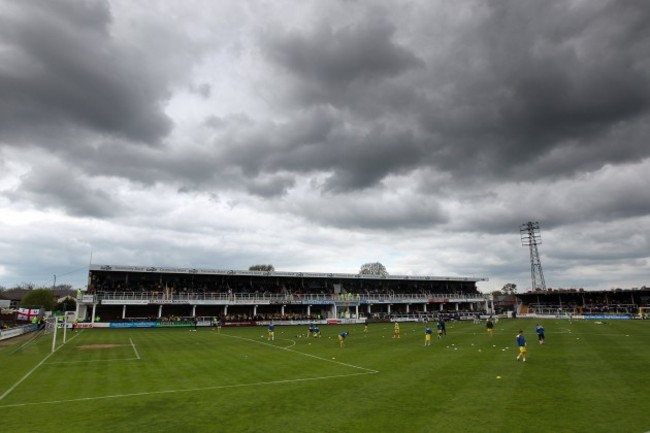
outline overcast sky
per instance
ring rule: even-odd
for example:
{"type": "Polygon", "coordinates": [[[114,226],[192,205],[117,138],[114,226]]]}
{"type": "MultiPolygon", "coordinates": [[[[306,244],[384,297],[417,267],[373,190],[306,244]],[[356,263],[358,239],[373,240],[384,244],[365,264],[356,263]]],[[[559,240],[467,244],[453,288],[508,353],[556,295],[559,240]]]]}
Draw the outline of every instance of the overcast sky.
{"type": "Polygon", "coordinates": [[[520,225],[528,221],[539,221],[542,239],[539,250],[547,287],[598,289],[650,286],[650,3],[646,0],[607,1],[465,0],[153,1],[0,0],[0,286],[57,284],[85,287],[89,263],[188,267],[244,270],[254,264],[273,264],[278,271],[357,272],[363,263],[381,261],[391,274],[490,278],[478,286],[486,292],[514,282],[521,293],[531,287],[529,249],[521,244],[520,225]]]}

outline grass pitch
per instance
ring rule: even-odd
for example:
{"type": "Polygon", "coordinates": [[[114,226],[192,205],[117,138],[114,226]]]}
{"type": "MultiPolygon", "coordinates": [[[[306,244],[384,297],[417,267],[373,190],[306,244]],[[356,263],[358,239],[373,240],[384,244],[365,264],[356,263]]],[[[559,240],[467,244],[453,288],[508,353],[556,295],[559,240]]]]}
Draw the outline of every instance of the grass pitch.
{"type": "Polygon", "coordinates": [[[307,326],[276,326],[276,341],[267,341],[265,328],[223,328],[220,334],[211,329],[91,329],[67,334],[67,342],[51,354],[51,336],[42,337],[21,348],[22,340],[0,347],[0,421],[4,431],[38,432],[51,431],[80,432],[299,432],[409,432],[650,432],[650,322],[540,320],[546,331],[546,344],[538,345],[533,320],[500,320],[492,337],[487,337],[484,324],[449,323],[447,336],[424,348],[424,325],[405,322],[400,340],[392,339],[392,324],[371,324],[366,334],[363,326],[323,326],[321,339],[307,338],[307,326]],[[516,362],[515,334],[523,328],[528,341],[528,363],[516,362]],[[339,348],[337,334],[344,330],[351,332],[343,349],[339,348]]]}

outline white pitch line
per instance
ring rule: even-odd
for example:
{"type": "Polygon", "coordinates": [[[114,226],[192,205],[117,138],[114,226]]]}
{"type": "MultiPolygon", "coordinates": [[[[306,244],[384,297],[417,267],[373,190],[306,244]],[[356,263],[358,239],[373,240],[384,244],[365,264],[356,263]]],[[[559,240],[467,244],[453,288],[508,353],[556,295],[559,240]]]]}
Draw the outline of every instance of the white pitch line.
{"type": "Polygon", "coordinates": [[[42,365],[55,353],[58,348],[54,351],[50,352],[46,357],[33,368],[26,374],[17,382],[1,395],[0,396],[0,401],[2,400],[9,394],[18,386],[25,380],[37,369],[42,365]]]}
{"type": "Polygon", "coordinates": [[[72,364],[91,363],[106,362],[127,361],[140,360],[140,358],[116,358],[112,359],[92,360],[69,361],[64,361],[50,362],[45,365],[66,364],[72,364]]]}
{"type": "Polygon", "coordinates": [[[377,373],[377,371],[369,371],[365,372],[326,376],[280,380],[264,382],[260,382],[245,384],[221,385],[197,388],[159,391],[137,393],[119,394],[105,396],[89,397],[73,399],[49,401],[11,404],[7,405],[0,405],[0,408],[19,407],[49,404],[53,404],[77,402],[119,398],[144,396],[168,394],[205,391],[224,389],[252,387],[293,383],[314,381],[331,379],[336,378],[359,376],[377,373]]]}
{"type": "Polygon", "coordinates": [[[289,339],[284,339],[282,340],[289,341],[292,343],[289,347],[288,345],[286,348],[283,349],[287,349],[296,345],[297,344],[295,340],[289,339]]]}
{"type": "MultiPolygon", "coordinates": [[[[276,349],[283,350],[320,360],[361,370],[364,372],[334,375],[292,379],[279,380],[246,384],[222,385],[201,388],[170,390],[138,393],[123,394],[73,399],[38,402],[22,403],[7,405],[0,405],[0,408],[18,407],[47,404],[52,404],[76,402],[129,397],[169,394],[187,392],[193,392],[223,389],[282,384],[305,382],[366,375],[379,373],[379,371],[355,365],[332,360],[283,347],[276,346],[272,344],[251,339],[224,334],[222,335],[268,346],[276,349]]],[[[0,396],[0,400],[17,386],[25,377],[4,394],[0,396]]],[[[37,366],[34,370],[50,357],[51,353],[37,366]]],[[[296,341],[290,340],[294,345],[296,341]]]]}
{"type": "Polygon", "coordinates": [[[136,356],[135,358],[115,358],[109,359],[91,360],[69,361],[63,361],[51,362],[45,364],[47,365],[62,364],[77,364],[88,363],[107,362],[126,361],[141,360],[141,358],[134,343],[130,337],[129,340],[130,344],[136,356]]]}
{"type": "MultiPolygon", "coordinates": [[[[64,345],[59,345],[55,350],[50,352],[46,357],[27,373],[17,382],[1,395],[0,396],[0,401],[2,400],[24,381],[37,369],[42,365],[55,353],[64,345]]],[[[78,333],[69,339],[69,341],[78,336],[78,333]]]]}
{"type": "MultiPolygon", "coordinates": [[[[254,339],[245,338],[232,335],[222,334],[225,336],[252,342],[255,343],[268,346],[279,350],[283,350],[294,353],[320,360],[325,361],[336,364],[358,369],[368,372],[368,374],[375,373],[379,373],[379,371],[355,365],[332,360],[314,355],[290,349],[293,345],[288,347],[281,347],[262,341],[258,341],[254,339]]],[[[288,340],[295,343],[293,340],[288,340]]]]}
{"type": "Polygon", "coordinates": [[[141,359],[139,354],[137,350],[135,345],[130,337],[129,336],[129,340],[134,351],[136,355],[136,357],[139,361],[141,359]]]}

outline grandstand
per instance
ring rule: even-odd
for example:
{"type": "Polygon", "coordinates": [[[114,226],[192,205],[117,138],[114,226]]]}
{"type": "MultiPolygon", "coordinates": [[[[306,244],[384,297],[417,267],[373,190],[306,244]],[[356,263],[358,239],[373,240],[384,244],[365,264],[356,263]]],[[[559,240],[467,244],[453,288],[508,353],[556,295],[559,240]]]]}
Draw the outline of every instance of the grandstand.
{"type": "Polygon", "coordinates": [[[639,289],[600,291],[586,291],[581,289],[534,291],[517,295],[518,309],[519,315],[527,316],[547,316],[585,318],[631,318],[640,317],[642,311],[650,307],[650,288],[644,287],[639,289]]]}
{"type": "Polygon", "coordinates": [[[478,292],[476,283],[484,278],[389,275],[385,276],[360,274],[247,271],[184,268],[95,265],[89,267],[88,291],[78,302],[78,317],[83,321],[127,321],[140,320],[169,321],[220,318],[225,326],[264,320],[314,320],[411,318],[444,315],[450,318],[460,318],[491,310],[489,297],[478,292]]]}

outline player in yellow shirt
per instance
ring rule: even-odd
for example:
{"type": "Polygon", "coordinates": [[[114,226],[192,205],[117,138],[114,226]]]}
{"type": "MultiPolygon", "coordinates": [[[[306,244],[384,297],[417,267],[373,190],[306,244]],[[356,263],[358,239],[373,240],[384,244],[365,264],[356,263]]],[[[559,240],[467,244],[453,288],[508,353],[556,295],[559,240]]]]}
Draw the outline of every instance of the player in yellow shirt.
{"type": "Polygon", "coordinates": [[[274,333],[275,325],[272,323],[270,323],[267,328],[268,336],[268,341],[274,341],[274,333]]]}
{"type": "Polygon", "coordinates": [[[492,320],[492,319],[491,315],[487,320],[486,324],[486,328],[488,336],[492,337],[493,336],[493,332],[494,324],[492,320]]]}
{"type": "Polygon", "coordinates": [[[339,343],[341,348],[345,347],[345,341],[348,335],[348,332],[346,331],[341,332],[338,337],[339,343]]]}
{"type": "Polygon", "coordinates": [[[516,337],[516,341],[519,349],[519,353],[516,359],[517,359],[518,362],[520,358],[523,358],[523,361],[525,364],[526,360],[527,344],[525,338],[523,334],[523,330],[520,330],[517,336],[516,337]]]}
{"type": "Polygon", "coordinates": [[[444,332],[443,326],[444,326],[442,322],[440,321],[439,321],[436,326],[436,329],[437,337],[440,341],[443,337],[443,330],[444,332]]]}
{"type": "Polygon", "coordinates": [[[394,326],[393,339],[400,339],[401,337],[401,335],[400,326],[398,322],[395,322],[394,326]]]}

